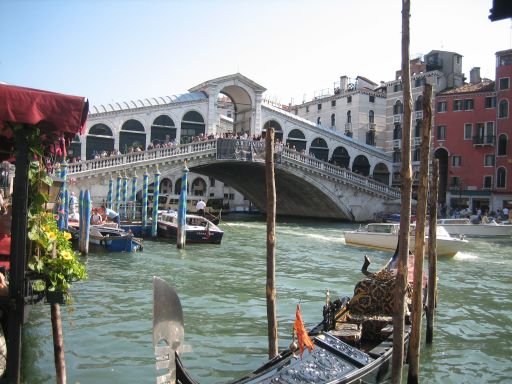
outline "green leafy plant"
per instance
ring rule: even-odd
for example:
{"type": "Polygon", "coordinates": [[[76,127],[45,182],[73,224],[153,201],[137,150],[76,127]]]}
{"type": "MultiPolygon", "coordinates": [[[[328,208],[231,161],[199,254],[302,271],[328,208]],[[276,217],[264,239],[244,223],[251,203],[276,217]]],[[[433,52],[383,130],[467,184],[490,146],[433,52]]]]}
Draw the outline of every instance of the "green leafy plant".
{"type": "Polygon", "coordinates": [[[46,169],[43,153],[45,153],[43,145],[39,139],[39,133],[36,129],[29,138],[29,148],[35,160],[31,161],[29,171],[29,198],[28,229],[29,249],[28,268],[41,277],[32,284],[33,289],[37,291],[60,291],[69,297],[69,292],[72,282],[87,278],[86,267],[80,262],[78,253],[73,250],[71,243],[72,234],[58,229],[56,218],[53,213],[46,211],[45,205],[48,201],[48,191],[53,182],[46,169]]]}

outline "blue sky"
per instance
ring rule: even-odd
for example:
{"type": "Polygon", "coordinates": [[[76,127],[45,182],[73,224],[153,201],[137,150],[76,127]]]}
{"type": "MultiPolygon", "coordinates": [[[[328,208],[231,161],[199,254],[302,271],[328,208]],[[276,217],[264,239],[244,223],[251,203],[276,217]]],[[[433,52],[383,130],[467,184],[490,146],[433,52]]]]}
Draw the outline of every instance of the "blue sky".
{"type": "MultiPolygon", "coordinates": [[[[332,87],[341,75],[366,77],[376,82],[393,80],[395,72],[401,66],[401,0],[395,0],[181,0],[1,0],[0,5],[0,82],[88,97],[92,105],[111,102],[184,93],[190,88],[207,80],[239,72],[267,88],[266,97],[286,103],[312,99],[315,91],[332,87]]],[[[468,78],[471,67],[479,66],[483,77],[494,78],[495,52],[512,48],[511,20],[491,22],[488,17],[493,0],[411,0],[411,57],[435,49],[454,51],[463,55],[463,70],[468,78]]]]}

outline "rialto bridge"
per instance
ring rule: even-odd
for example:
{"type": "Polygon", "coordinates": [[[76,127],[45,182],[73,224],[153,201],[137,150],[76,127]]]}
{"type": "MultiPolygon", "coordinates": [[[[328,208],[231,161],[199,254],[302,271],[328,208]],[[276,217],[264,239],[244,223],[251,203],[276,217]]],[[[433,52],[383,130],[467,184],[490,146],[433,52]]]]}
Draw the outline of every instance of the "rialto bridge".
{"type": "MultiPolygon", "coordinates": [[[[140,177],[147,168],[150,174],[158,168],[162,179],[169,175],[180,175],[184,159],[192,172],[216,179],[236,189],[261,210],[265,210],[265,187],[264,164],[260,161],[241,159],[219,152],[219,145],[231,140],[214,140],[229,133],[233,137],[240,136],[244,138],[264,137],[268,128],[274,128],[279,149],[276,162],[277,214],[314,217],[337,218],[359,221],[372,220],[375,213],[385,210],[385,203],[399,198],[399,192],[389,187],[392,158],[377,148],[357,142],[337,131],[326,129],[262,101],[263,87],[240,74],[235,74],[208,81],[190,89],[190,93],[175,97],[155,98],[91,107],[86,133],[76,138],[69,148],[69,154],[83,160],[70,164],[69,173],[79,189],[89,187],[96,201],[105,199],[109,178],[121,172],[128,175],[135,170],[140,177]],[[193,138],[199,136],[212,138],[208,141],[192,142],[193,138]],[[101,157],[105,152],[110,156],[115,149],[123,154],[117,156],[101,157]]],[[[263,143],[255,140],[235,141],[239,148],[247,148],[248,143],[263,143]]]]}

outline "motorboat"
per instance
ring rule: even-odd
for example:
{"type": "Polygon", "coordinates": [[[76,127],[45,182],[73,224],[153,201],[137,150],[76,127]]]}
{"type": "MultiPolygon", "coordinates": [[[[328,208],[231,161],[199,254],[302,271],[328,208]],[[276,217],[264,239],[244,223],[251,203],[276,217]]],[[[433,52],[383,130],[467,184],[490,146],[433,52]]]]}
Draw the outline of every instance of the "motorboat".
{"type": "MultiPolygon", "coordinates": [[[[205,217],[198,215],[190,214],[186,214],[185,233],[186,233],[185,242],[188,243],[207,243],[220,244],[224,233],[217,225],[205,217]]],[[[159,212],[158,216],[157,229],[158,236],[161,237],[173,239],[177,239],[178,227],[178,215],[176,211],[169,210],[167,211],[159,212]]]]}
{"type": "Polygon", "coordinates": [[[473,224],[468,218],[448,218],[437,220],[437,225],[445,228],[450,235],[463,235],[469,237],[495,237],[512,236],[512,226],[510,225],[498,223],[494,220],[491,220],[487,223],[473,224]]]}
{"type": "MultiPolygon", "coordinates": [[[[391,251],[395,250],[398,242],[400,223],[372,223],[362,226],[356,230],[344,232],[346,245],[359,246],[368,247],[381,250],[391,251]]],[[[436,247],[438,256],[453,256],[458,252],[463,250],[469,241],[461,237],[453,237],[441,226],[436,226],[436,247]]],[[[414,251],[415,239],[415,224],[412,224],[410,231],[410,248],[414,251]]],[[[426,249],[428,249],[428,236],[426,233],[425,240],[426,249]]]]}
{"type": "Polygon", "coordinates": [[[143,247],[142,239],[135,237],[130,231],[126,231],[118,227],[114,224],[111,225],[106,224],[102,225],[91,225],[89,235],[89,245],[99,249],[111,252],[132,252],[141,251],[143,247]]]}

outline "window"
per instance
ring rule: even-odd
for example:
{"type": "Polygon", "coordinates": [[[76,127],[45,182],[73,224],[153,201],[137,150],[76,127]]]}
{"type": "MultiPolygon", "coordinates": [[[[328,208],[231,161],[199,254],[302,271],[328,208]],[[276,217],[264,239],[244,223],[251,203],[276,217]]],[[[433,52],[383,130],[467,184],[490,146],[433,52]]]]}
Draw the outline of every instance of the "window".
{"type": "Polygon", "coordinates": [[[403,105],[401,101],[399,100],[397,100],[394,105],[393,108],[393,113],[394,115],[403,114],[403,105]]]}
{"type": "Polygon", "coordinates": [[[461,111],[462,109],[462,100],[454,100],[453,103],[453,111],[461,111]]]}
{"type": "Polygon", "coordinates": [[[437,112],[446,112],[447,110],[447,102],[445,101],[441,101],[437,103],[437,112]]]}
{"type": "Polygon", "coordinates": [[[423,103],[423,96],[421,95],[416,99],[415,104],[415,111],[422,111],[423,107],[422,105],[423,103]]]}
{"type": "Polygon", "coordinates": [[[456,187],[461,186],[460,178],[457,176],[453,176],[452,179],[452,184],[451,182],[452,187],[456,187]]]}
{"type": "Polygon", "coordinates": [[[397,163],[400,162],[401,162],[401,152],[399,151],[394,151],[393,154],[393,162],[397,163]]]}
{"type": "Polygon", "coordinates": [[[415,147],[417,148],[414,148],[412,156],[412,161],[420,161],[420,147],[415,147]]]}
{"type": "Polygon", "coordinates": [[[211,177],[209,179],[210,183],[210,187],[215,187],[215,178],[211,177]]]}
{"type": "Polygon", "coordinates": [[[336,105],[336,100],[334,99],[335,100],[331,100],[331,107],[335,107],[336,105]]]}
{"type": "Polygon", "coordinates": [[[512,65],[512,55],[510,54],[506,54],[502,56],[500,56],[499,61],[499,66],[503,66],[512,65]]]}
{"type": "Polygon", "coordinates": [[[483,188],[486,189],[491,189],[492,187],[492,176],[484,176],[483,188]]]}
{"type": "Polygon", "coordinates": [[[370,130],[366,132],[366,144],[370,145],[375,146],[375,132],[374,130],[370,130]]]}
{"type": "Polygon", "coordinates": [[[347,96],[347,103],[351,103],[352,101],[352,96],[347,96]]]}
{"type": "Polygon", "coordinates": [[[446,138],[446,126],[442,125],[441,125],[437,127],[437,139],[440,140],[445,140],[446,138]]]}
{"type": "Polygon", "coordinates": [[[501,100],[499,104],[499,108],[498,117],[501,118],[507,118],[508,116],[508,101],[506,100],[501,100]]]}
{"type": "Polygon", "coordinates": [[[416,122],[414,129],[414,136],[415,138],[419,138],[421,136],[421,132],[422,120],[417,119],[416,122]]]}
{"type": "Polygon", "coordinates": [[[322,105],[320,102],[317,106],[317,110],[320,111],[322,109],[322,105]]]}
{"type": "Polygon", "coordinates": [[[393,131],[393,140],[398,140],[402,138],[402,132],[401,125],[399,124],[395,124],[393,131]]]}
{"type": "Polygon", "coordinates": [[[306,106],[306,113],[309,113],[309,106],[306,106]]]}
{"type": "Polygon", "coordinates": [[[368,115],[369,123],[374,123],[374,112],[373,110],[369,110],[368,115]]]}
{"type": "Polygon", "coordinates": [[[497,174],[496,187],[499,188],[505,188],[506,186],[506,169],[502,167],[500,167],[499,169],[498,167],[497,174]]]}
{"type": "Polygon", "coordinates": [[[371,103],[375,103],[375,96],[373,95],[369,95],[369,102],[371,103]]]}
{"type": "Polygon", "coordinates": [[[509,89],[509,78],[500,78],[499,81],[499,90],[505,90],[509,89]]]}
{"type": "Polygon", "coordinates": [[[331,127],[335,127],[335,125],[336,119],[335,114],[331,114],[331,127]]]}
{"type": "Polygon", "coordinates": [[[464,110],[473,110],[474,108],[474,100],[472,99],[465,99],[464,102],[464,110]]]}
{"type": "Polygon", "coordinates": [[[472,138],[472,124],[470,123],[466,123],[464,126],[464,139],[467,140],[471,140],[472,138]]]}
{"type": "Polygon", "coordinates": [[[507,154],[507,137],[505,134],[501,134],[499,137],[498,142],[498,150],[497,152],[498,156],[506,156],[507,154]]]}
{"type": "Polygon", "coordinates": [[[321,117],[317,117],[317,125],[320,125],[321,123],[321,117]]]}
{"type": "Polygon", "coordinates": [[[346,121],[347,123],[351,123],[351,111],[347,111],[347,121],[346,121]]]}
{"type": "Polygon", "coordinates": [[[484,160],[484,166],[488,167],[489,166],[494,166],[495,164],[495,158],[493,154],[486,154],[484,160]]]}
{"type": "Polygon", "coordinates": [[[425,78],[418,78],[420,79],[415,79],[415,85],[413,86],[417,87],[420,87],[424,85],[425,85],[425,78]]]}
{"type": "Polygon", "coordinates": [[[393,92],[398,92],[402,91],[402,84],[400,83],[396,83],[398,84],[395,84],[393,88],[393,92]]]}
{"type": "Polygon", "coordinates": [[[452,166],[457,167],[461,166],[461,156],[459,155],[455,155],[453,156],[452,157],[452,166]]]}
{"type": "Polygon", "coordinates": [[[485,98],[485,108],[495,108],[496,106],[496,98],[491,96],[485,98]]]}

